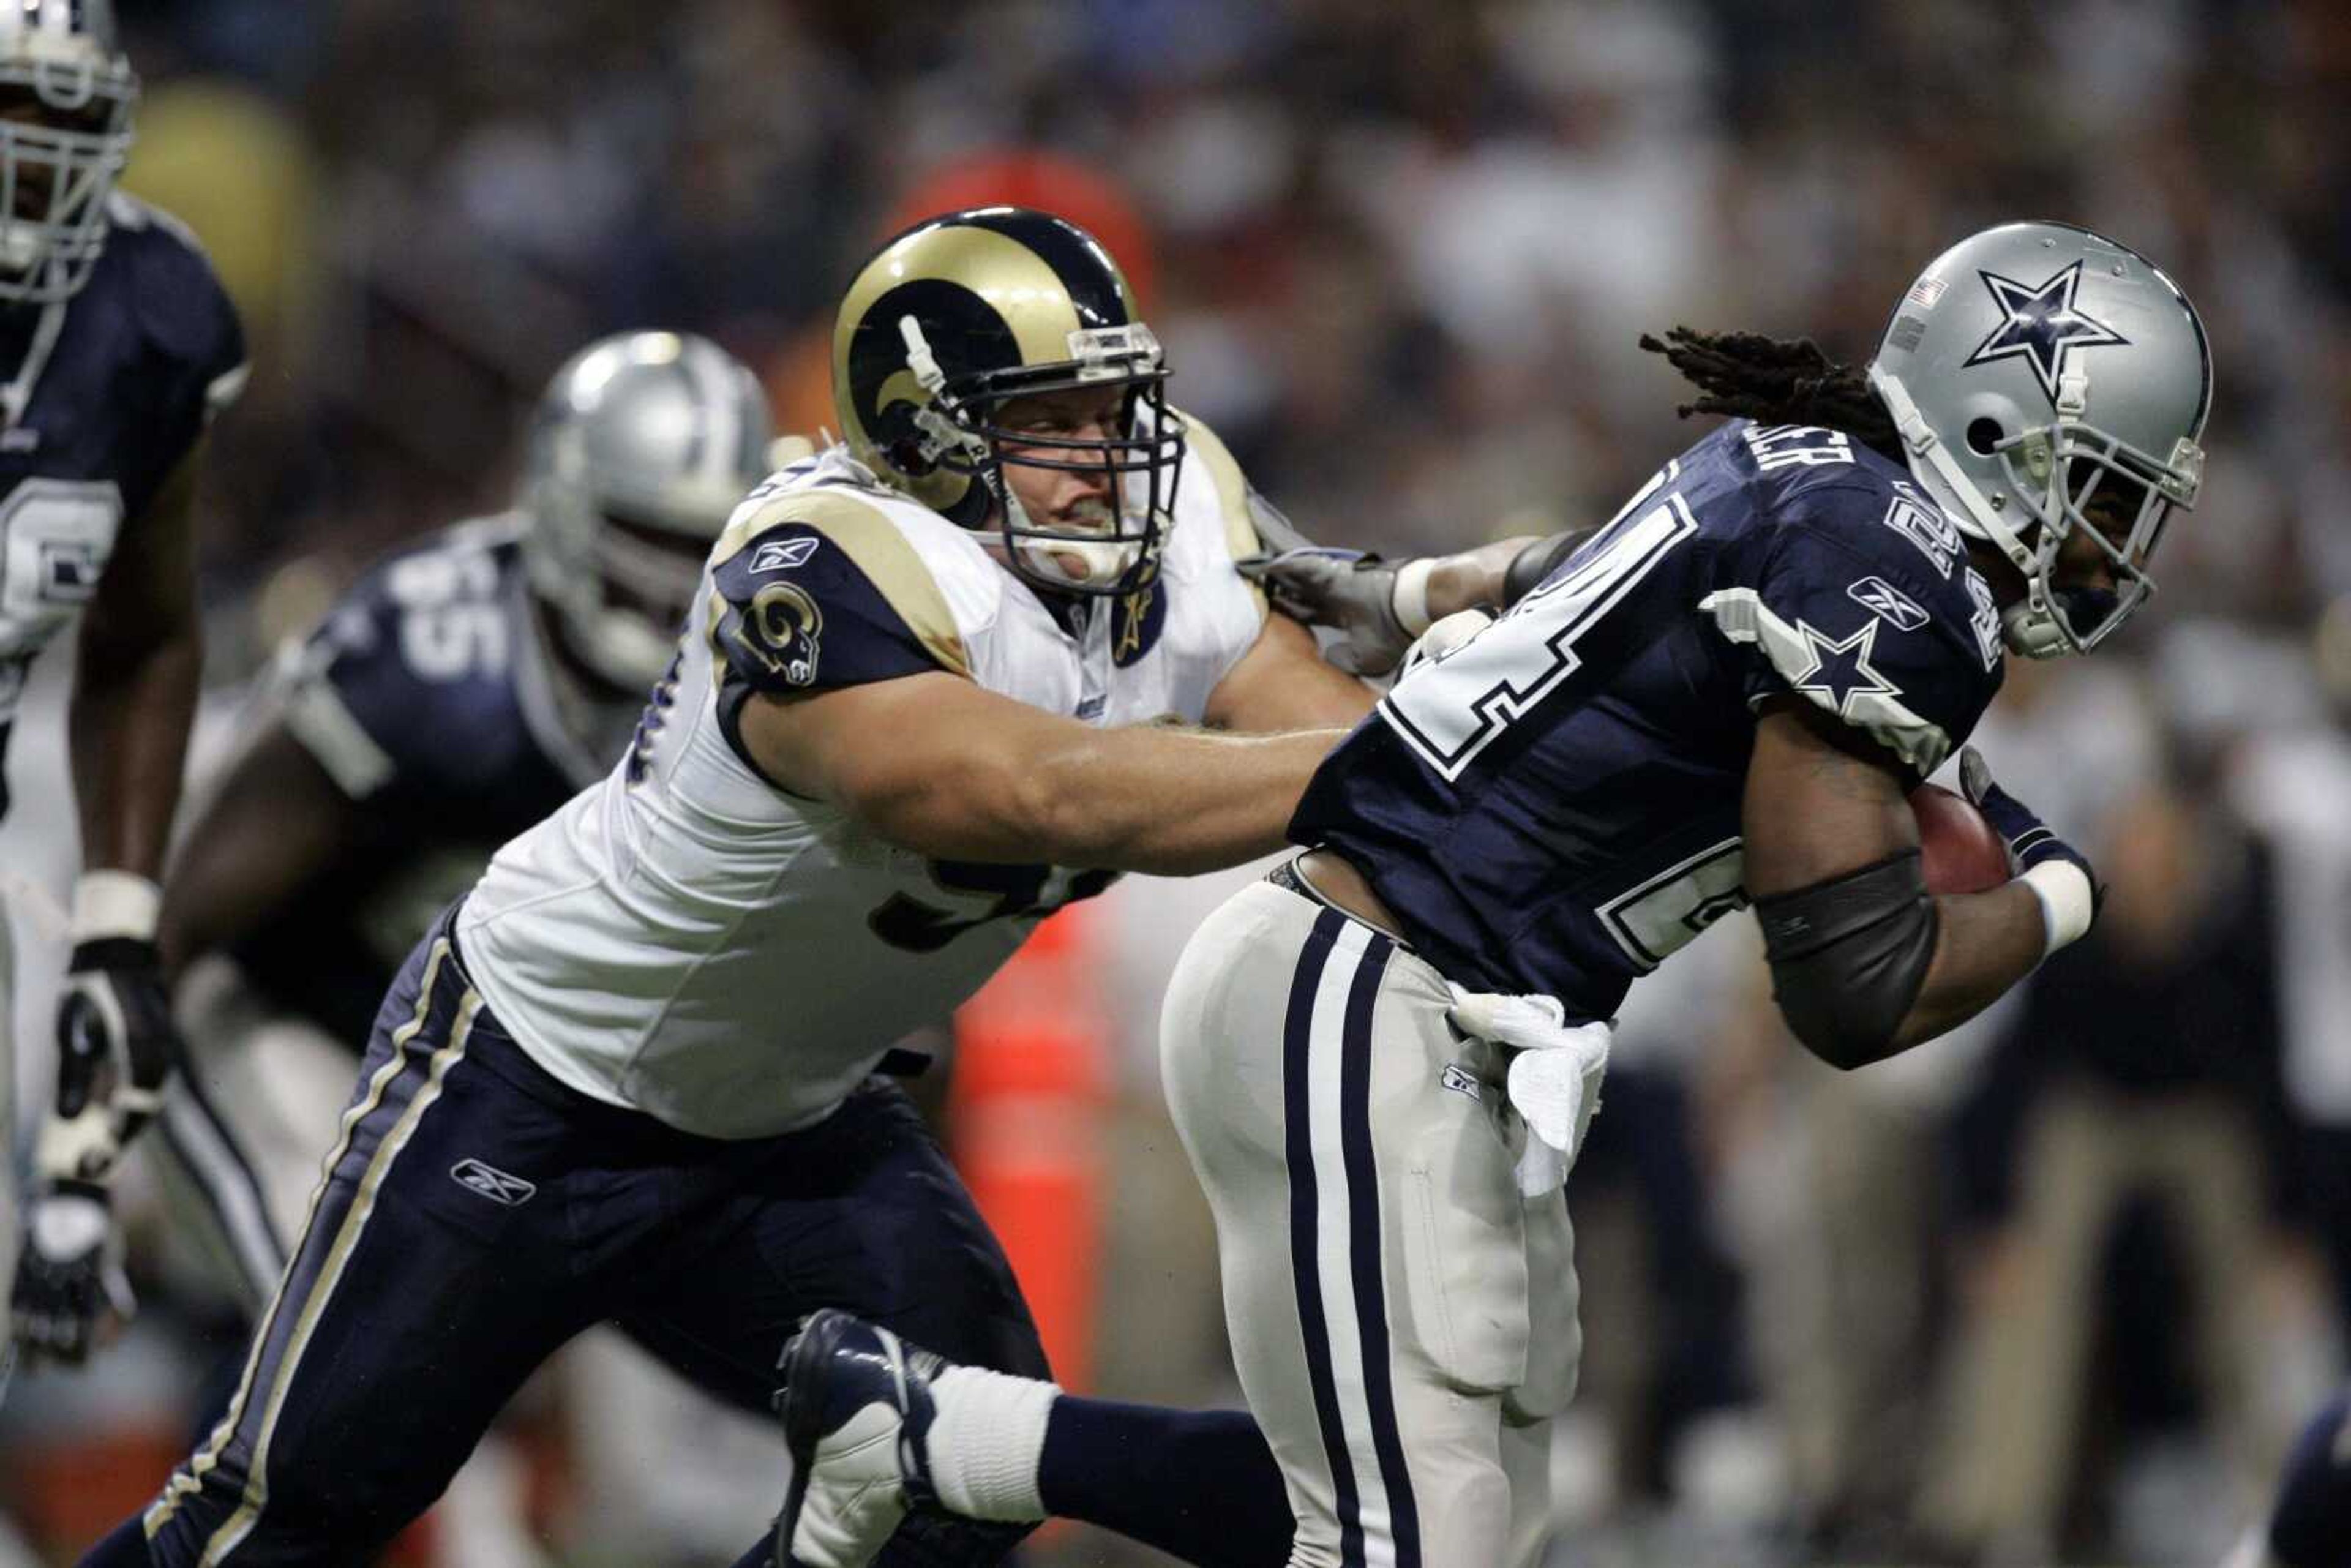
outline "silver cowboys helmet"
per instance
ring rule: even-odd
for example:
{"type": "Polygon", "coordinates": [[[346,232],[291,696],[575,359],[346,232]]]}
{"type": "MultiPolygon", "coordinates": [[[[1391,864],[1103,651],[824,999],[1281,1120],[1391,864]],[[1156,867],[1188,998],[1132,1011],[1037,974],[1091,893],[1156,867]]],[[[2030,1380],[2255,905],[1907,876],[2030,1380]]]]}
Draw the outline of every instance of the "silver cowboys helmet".
{"type": "Polygon", "coordinates": [[[771,434],[769,410],[758,382],[744,366],[706,339],[662,331],[638,331],[602,339],[577,353],[553,377],[532,419],[517,503],[533,519],[524,548],[532,591],[555,612],[566,643],[600,674],[622,687],[645,686],[661,678],[694,597],[702,559],[742,497],[766,475],[771,434]]]}
{"type": "Polygon", "coordinates": [[[138,79],[118,43],[111,0],[5,0],[0,6],[0,106],[32,110],[32,118],[0,118],[0,302],[55,303],[69,298],[86,284],[103,250],[108,230],[108,200],[129,155],[138,79]]]}
{"type": "Polygon", "coordinates": [[[991,205],[934,217],[891,240],[862,268],[846,293],[835,326],[832,371],[835,408],[852,455],[885,482],[968,529],[998,531],[1009,566],[1047,590],[1097,595],[1129,593],[1153,579],[1170,528],[1186,427],[1165,402],[1165,361],[1120,268],[1093,236],[1056,215],[1020,207],[991,205]],[[1089,386],[1121,391],[1116,429],[1101,438],[1006,429],[999,417],[1008,402],[1089,386]],[[1099,520],[1033,518],[1005,481],[1005,467],[1014,465],[1105,476],[1111,502],[1099,520]]]}
{"type": "Polygon", "coordinates": [[[2172,510],[2193,508],[2204,468],[2200,438],[2211,401],[2212,375],[2207,337],[2195,309],[2171,279],[2132,249],[2085,229],[2051,222],[2023,222],[1991,227],[1954,246],[1926,268],[1895,310],[1868,376],[1900,433],[1912,475],[1965,535],[1994,545],[2024,576],[2026,596],[2003,612],[2004,639],[2011,652],[2036,659],[2090,649],[2116,631],[2157,587],[2148,567],[2172,510]],[[2115,592],[2061,590],[2053,577],[2060,548],[2077,532],[2095,542],[2111,568],[2115,592]]]}

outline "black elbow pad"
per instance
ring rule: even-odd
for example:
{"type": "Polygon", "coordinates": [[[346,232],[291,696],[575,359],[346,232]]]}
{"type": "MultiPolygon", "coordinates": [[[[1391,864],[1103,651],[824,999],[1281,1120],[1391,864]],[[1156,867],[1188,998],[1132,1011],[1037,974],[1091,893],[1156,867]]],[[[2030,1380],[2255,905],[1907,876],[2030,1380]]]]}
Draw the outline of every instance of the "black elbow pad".
{"type": "Polygon", "coordinates": [[[1579,528],[1538,540],[1521,549],[1505,570],[1503,608],[1514,605],[1574,552],[1595,530],[1579,528]]]}
{"type": "Polygon", "coordinates": [[[1756,901],[1773,977],[1775,998],[1794,1034],[1814,1054],[1843,1070],[1858,1067],[1893,1054],[1896,1033],[1920,990],[1934,955],[1938,925],[1937,906],[1924,882],[1919,852],[1913,848],[1845,875],[1756,901]]]}

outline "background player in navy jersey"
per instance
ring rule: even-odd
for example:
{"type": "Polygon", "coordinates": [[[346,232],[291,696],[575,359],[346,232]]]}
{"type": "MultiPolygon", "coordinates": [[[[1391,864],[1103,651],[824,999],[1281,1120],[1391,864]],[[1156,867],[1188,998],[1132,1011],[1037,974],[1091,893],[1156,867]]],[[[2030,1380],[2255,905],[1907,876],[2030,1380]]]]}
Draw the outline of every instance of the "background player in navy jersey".
{"type": "MultiPolygon", "coordinates": [[[[206,423],[243,385],[246,356],[238,321],[208,262],[175,221],[112,190],[129,148],[138,79],[118,45],[108,0],[19,0],[0,8],[0,752],[33,658],[78,612],[82,618],[68,727],[84,871],[73,892],[70,970],[59,1008],[57,1096],[34,1148],[35,1178],[10,1294],[11,1333],[31,1356],[80,1361],[104,1312],[125,1303],[105,1182],[123,1143],[152,1113],[175,1051],[154,941],[160,896],[155,883],[173,813],[201,666],[192,508],[206,423]]],[[[8,960],[0,926],[0,1045],[5,1045],[8,960]]]]}
{"type": "Polygon", "coordinates": [[[749,371],[705,339],[642,330],[603,339],[575,354],[551,379],[534,414],[512,508],[438,530],[364,574],[284,661],[170,870],[159,936],[169,977],[215,953],[233,960],[201,981],[186,1022],[193,1069],[166,1098],[161,1124],[176,1167],[188,1174],[257,1308],[275,1288],[359,1055],[385,988],[434,918],[477,877],[496,848],[602,776],[624,751],[691,602],[702,559],[738,499],[768,471],[772,431],[764,394],[749,371]],[[200,1086],[256,1049],[272,1061],[230,1075],[249,1090],[213,1106],[200,1086]],[[310,1103],[300,1087],[315,1077],[332,1098],[310,1103]]]}
{"type": "Polygon", "coordinates": [[[1390,570],[1309,554],[1265,567],[1286,597],[1345,625],[1353,666],[1391,663],[1408,632],[1445,610],[1514,599],[1504,616],[1406,673],[1318,771],[1289,828],[1310,852],[1212,915],[1185,950],[1162,1019],[1170,1105],[1217,1221],[1227,1316],[1244,1390],[1286,1482],[1286,1496],[1251,1491],[1192,1451],[1245,1443],[1159,1412],[1040,1397],[1036,1384],[950,1365],[843,1313],[819,1314],[788,1355],[784,1420],[804,1467],[784,1523],[794,1550],[839,1541],[822,1568],[854,1563],[909,1500],[994,1520],[1062,1511],[1169,1544],[1187,1514],[1224,1525],[1203,1563],[1527,1565],[1540,1555],[1548,1521],[1548,1422],[1573,1394],[1580,1346],[1563,1182],[1597,1102],[1611,1018],[1630,985],[1729,911],[1757,904],[1782,1012],[1805,1046],[1843,1068],[1878,1061],[1970,1018],[2091,925],[2097,891],[2087,862],[1967,759],[1966,789],[2008,841],[2016,876],[1990,893],[1940,896],[1926,886],[1907,792],[1961,746],[2000,684],[2004,649],[2036,658],[2095,647],[2143,603],[2166,518],[2196,500],[2211,375],[2201,324],[2172,282],[2127,247],[2066,225],[2018,223],[1978,234],[1936,259],[1899,302],[1866,380],[1802,344],[1677,332],[1664,350],[1707,392],[1695,408],[1740,416],[1672,460],[1596,533],[1390,570]]]}

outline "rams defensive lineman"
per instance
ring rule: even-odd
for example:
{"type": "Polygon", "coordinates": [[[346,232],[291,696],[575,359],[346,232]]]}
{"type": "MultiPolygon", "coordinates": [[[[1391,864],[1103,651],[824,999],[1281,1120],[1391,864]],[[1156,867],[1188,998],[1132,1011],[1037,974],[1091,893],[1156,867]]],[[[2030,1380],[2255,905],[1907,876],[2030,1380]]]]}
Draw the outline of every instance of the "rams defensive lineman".
{"type": "MultiPolygon", "coordinates": [[[[173,1048],[154,943],[161,870],[201,666],[191,505],[207,421],[235,396],[246,374],[242,335],[232,307],[193,238],[164,214],[113,192],[129,149],[137,78],[117,43],[109,0],[16,0],[0,9],[0,751],[32,660],[77,613],[83,616],[68,727],[85,871],[73,890],[70,968],[58,1018],[61,1057],[56,1099],[35,1148],[36,1181],[12,1288],[13,1333],[31,1354],[77,1362],[88,1353],[98,1320],[122,1298],[105,1184],[123,1141],[152,1113],[173,1048]]],[[[0,1046],[7,1025],[8,934],[0,925],[0,1046]]]]}
{"type": "Polygon", "coordinates": [[[751,372],[706,339],[641,330],[590,343],[560,367],[538,402],[512,509],[438,530],[365,573],[285,661],[171,869],[159,932],[167,975],[221,953],[234,968],[200,982],[186,1022],[193,1069],[166,1098],[161,1126],[176,1166],[192,1179],[256,1308],[274,1291],[346,1089],[385,988],[441,911],[478,877],[496,849],[599,778],[625,749],[646,693],[664,672],[709,549],[738,500],[767,471],[771,426],[765,397],[751,372]],[[213,1113],[201,1084],[234,1062],[245,1092],[213,1113]],[[301,1093],[310,1082],[335,1085],[325,1104],[301,1093]]]}
{"type": "MultiPolygon", "coordinates": [[[[620,768],[505,850],[394,983],[305,1232],[224,1421],[150,1510],[93,1550],[92,1564],[359,1561],[428,1503],[523,1376],[581,1327],[617,1317],[722,1398],[763,1397],[783,1341],[811,1309],[847,1305],[984,1364],[1041,1373],[1042,1351],[999,1250],[902,1091],[871,1074],[895,1040],[974,992],[1042,915],[1128,869],[1188,873],[1269,852],[1334,730],[1366,709],[1369,693],[1315,657],[1308,632],[1266,610],[1234,562],[1258,548],[1248,486],[1212,434],[1167,405],[1163,358],[1113,263],[1088,235],[1044,214],[987,207],[927,222],[886,246],[852,284],[835,333],[835,403],[849,442],[776,476],[746,500],[714,550],[693,617],[620,768]],[[1248,739],[1191,726],[1288,732],[1248,739]]],[[[897,1542],[896,1562],[994,1562],[1018,1527],[897,1542]]]]}
{"type": "Polygon", "coordinates": [[[2171,280],[2126,246],[2067,225],[2016,223],[1975,235],[1934,261],[1897,305],[1867,380],[1804,343],[1677,332],[1668,352],[1732,422],[1669,462],[1596,534],[1368,570],[1311,553],[1266,568],[1289,595],[1346,624],[1358,668],[1393,662],[1409,626],[1468,600],[1516,600],[1507,615],[1405,674],[1318,772],[1290,829],[1311,852],[1223,905],[1190,941],[1166,997],[1162,1051],[1172,1111],[1215,1214],[1236,1363],[1288,1495],[1246,1490],[1246,1438],[1187,1437],[1235,1458],[1172,1464],[1168,1412],[1122,1412],[943,1363],[873,1326],[820,1313],[788,1356],[785,1419],[804,1465],[791,1546],[817,1568],[854,1568],[909,1500],[995,1520],[1064,1511],[1136,1532],[1105,1510],[1124,1490],[1159,1499],[1143,1521],[1159,1545],[1186,1509],[1226,1522],[1198,1563],[1483,1568],[1535,1563],[1546,1538],[1548,1422],[1572,1394],[1580,1346],[1562,1184],[1597,1102],[1611,1017],[1629,987],[1729,910],[1756,904],[1782,1013],[1805,1046],[1843,1068],[1881,1060],[1970,1017],[2091,925],[2096,887],[2086,862],[1968,758],[1967,790],[2009,842],[2016,876],[1989,893],[1938,896],[1926,885],[1907,791],[1962,744],[2000,684],[2004,651],[2041,658],[2096,646],[2146,600],[2152,553],[2171,512],[2196,501],[2212,380],[2201,324],[2171,280]],[[820,1540],[806,1519],[849,1520],[820,1540]]]}

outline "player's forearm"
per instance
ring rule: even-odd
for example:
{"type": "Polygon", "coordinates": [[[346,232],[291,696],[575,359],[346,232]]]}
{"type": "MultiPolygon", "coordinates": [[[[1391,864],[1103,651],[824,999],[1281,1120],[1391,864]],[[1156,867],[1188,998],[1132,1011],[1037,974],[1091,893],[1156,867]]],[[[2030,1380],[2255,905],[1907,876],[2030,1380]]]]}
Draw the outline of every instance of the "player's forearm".
{"type": "Polygon", "coordinates": [[[1282,848],[1288,822],[1314,769],[1346,732],[1335,728],[1273,736],[1229,737],[1188,730],[1130,728],[1098,732],[1041,758],[1033,780],[1040,836],[1052,849],[1029,857],[1062,864],[1174,875],[1193,874],[1236,865],[1282,848]]]}
{"type": "Polygon", "coordinates": [[[1029,730],[993,737],[964,753],[954,766],[924,771],[917,786],[846,791],[837,795],[865,825],[904,848],[935,858],[1012,863],[1037,862],[1167,874],[1188,874],[1237,864],[1280,848],[1287,822],[1316,765],[1345,732],[1334,729],[1244,737],[1175,727],[1133,727],[1102,730],[1054,726],[1050,733],[1029,730]]]}
{"type": "Polygon", "coordinates": [[[1510,567],[1523,550],[1542,541],[1539,536],[1517,536],[1469,550],[1431,559],[1427,568],[1426,612],[1430,623],[1462,610],[1481,609],[1499,612],[1509,604],[1507,580],[1510,567]]]}
{"type": "Polygon", "coordinates": [[[2043,957],[2045,940],[2040,903],[2024,883],[2013,882],[1981,894],[1938,896],[1938,931],[1934,957],[1920,989],[1884,1054],[1890,1055],[1934,1038],[1976,1016],[2031,973],[2043,957]]]}
{"type": "Polygon", "coordinates": [[[152,880],[159,877],[180,790],[187,738],[198,695],[202,657],[201,633],[193,616],[161,635],[130,643],[94,622],[81,640],[69,716],[69,747],[86,868],[120,869],[152,880]]]}

